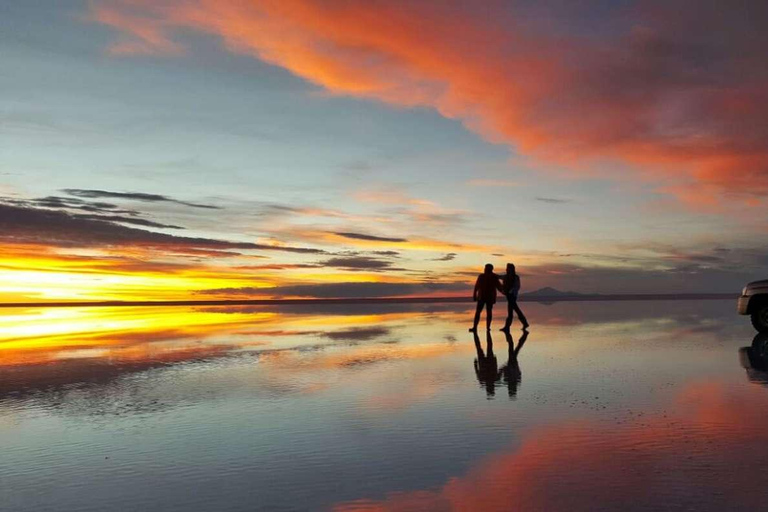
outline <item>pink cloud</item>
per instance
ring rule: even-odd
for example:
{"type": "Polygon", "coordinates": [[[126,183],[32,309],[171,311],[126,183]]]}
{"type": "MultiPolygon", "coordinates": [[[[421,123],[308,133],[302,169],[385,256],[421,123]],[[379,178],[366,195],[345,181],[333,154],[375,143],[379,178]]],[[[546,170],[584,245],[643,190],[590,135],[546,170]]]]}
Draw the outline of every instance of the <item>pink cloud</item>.
{"type": "Polygon", "coordinates": [[[759,469],[765,457],[766,419],[761,410],[768,400],[764,389],[732,390],[716,383],[700,383],[682,391],[669,413],[653,415],[619,425],[612,422],[608,425],[575,421],[542,429],[528,436],[516,450],[488,457],[463,475],[451,478],[439,489],[392,493],[384,500],[361,500],[339,504],[335,509],[342,512],[433,510],[535,511],[548,510],[589,511],[596,510],[654,510],[661,504],[673,509],[694,509],[705,504],[711,509],[756,510],[764,506],[761,494],[750,490],[761,489],[767,480],[759,469]]]}
{"type": "Polygon", "coordinates": [[[281,67],[336,94],[370,98],[405,107],[426,106],[461,122],[488,140],[506,144],[538,161],[565,167],[575,174],[594,173],[595,163],[611,163],[614,179],[645,179],[689,203],[710,206],[735,195],[751,205],[768,193],[768,67],[762,49],[768,45],[767,14],[764,1],[751,0],[732,6],[683,0],[674,3],[648,2],[618,9],[587,2],[576,7],[553,1],[536,3],[489,1],[480,6],[453,1],[230,0],[102,0],[91,4],[92,18],[121,30],[123,39],[111,49],[116,53],[177,53],[181,48],[172,39],[174,29],[191,29],[220,36],[229,50],[247,54],[281,67]]]}

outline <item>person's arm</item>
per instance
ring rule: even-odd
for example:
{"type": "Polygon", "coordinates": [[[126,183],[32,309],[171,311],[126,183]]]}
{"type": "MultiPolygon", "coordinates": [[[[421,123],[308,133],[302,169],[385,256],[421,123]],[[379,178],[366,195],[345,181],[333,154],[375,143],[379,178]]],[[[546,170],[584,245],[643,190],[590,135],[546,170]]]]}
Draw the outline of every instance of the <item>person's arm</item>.
{"type": "Polygon", "coordinates": [[[473,301],[477,301],[478,300],[480,284],[481,277],[479,275],[478,277],[475,284],[473,294],[473,301]]]}
{"type": "Polygon", "coordinates": [[[496,276],[495,274],[495,283],[496,287],[500,293],[502,293],[503,296],[505,294],[502,283],[502,281],[497,274],[496,276]]]}
{"type": "Polygon", "coordinates": [[[520,278],[519,275],[516,275],[512,286],[512,292],[516,295],[519,293],[521,286],[520,278]]]}

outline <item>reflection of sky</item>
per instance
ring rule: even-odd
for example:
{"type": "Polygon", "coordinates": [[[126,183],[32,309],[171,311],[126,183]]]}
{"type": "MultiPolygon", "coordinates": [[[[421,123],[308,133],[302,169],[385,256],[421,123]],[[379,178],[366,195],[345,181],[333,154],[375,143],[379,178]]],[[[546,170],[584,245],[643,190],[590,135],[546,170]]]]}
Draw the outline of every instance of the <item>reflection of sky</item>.
{"type": "MultiPolygon", "coordinates": [[[[764,456],[753,441],[763,435],[764,389],[749,382],[738,362],[738,348],[752,341],[750,329],[725,301],[524,305],[534,328],[518,356],[522,380],[514,401],[500,380],[491,401],[474,373],[475,348],[466,329],[471,312],[457,306],[358,308],[357,312],[335,307],[314,315],[303,307],[270,309],[75,309],[64,317],[49,309],[2,313],[0,324],[16,325],[23,316],[30,331],[4,334],[0,342],[4,379],[0,405],[0,444],[4,454],[0,467],[4,500],[15,509],[102,509],[105,505],[152,510],[218,510],[381,506],[399,511],[423,502],[426,508],[482,506],[502,510],[512,501],[524,509],[558,508],[565,496],[597,496],[604,504],[620,499],[632,487],[656,489],[635,501],[639,507],[665,502],[707,505],[706,496],[723,509],[736,494],[746,496],[740,479],[717,479],[764,456]],[[77,492],[87,481],[88,493],[77,492]]],[[[491,333],[499,368],[507,362],[507,343],[499,331],[491,333]]],[[[575,500],[573,507],[586,510],[594,503],[575,500]]]]}

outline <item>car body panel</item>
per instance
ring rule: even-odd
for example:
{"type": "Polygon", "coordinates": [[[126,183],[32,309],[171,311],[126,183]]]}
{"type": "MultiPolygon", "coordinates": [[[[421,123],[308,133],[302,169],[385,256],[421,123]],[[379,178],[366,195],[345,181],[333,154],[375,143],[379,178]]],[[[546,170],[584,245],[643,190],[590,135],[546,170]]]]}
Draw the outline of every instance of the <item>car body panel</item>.
{"type": "Polygon", "coordinates": [[[757,293],[761,293],[768,292],[768,280],[761,280],[748,283],[744,290],[745,291],[745,295],[749,296],[753,295],[757,293]]]}
{"type": "Polygon", "coordinates": [[[738,314],[743,315],[749,315],[749,302],[752,296],[740,296],[737,303],[737,308],[738,314]]]}
{"type": "Polygon", "coordinates": [[[751,314],[752,299],[757,296],[768,296],[768,279],[766,280],[760,280],[751,282],[747,284],[737,302],[737,312],[741,315],[747,315],[751,314]]]}

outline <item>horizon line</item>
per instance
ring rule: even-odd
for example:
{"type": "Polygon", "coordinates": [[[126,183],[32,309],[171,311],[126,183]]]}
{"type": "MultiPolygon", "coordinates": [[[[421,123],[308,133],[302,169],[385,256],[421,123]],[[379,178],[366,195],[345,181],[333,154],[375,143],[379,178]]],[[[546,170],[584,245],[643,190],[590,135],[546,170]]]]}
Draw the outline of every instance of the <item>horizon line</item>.
{"type": "MultiPolygon", "coordinates": [[[[48,302],[20,302],[0,303],[0,308],[48,308],[71,307],[131,307],[170,306],[270,306],[293,305],[332,305],[399,304],[440,303],[456,303],[473,302],[472,297],[447,297],[378,297],[350,298],[305,298],[283,299],[230,299],[208,300],[154,300],[132,301],[111,300],[107,301],[70,301],[48,302]]],[[[530,296],[522,295],[518,298],[518,302],[535,302],[542,303],[592,301],[707,300],[738,299],[739,293],[646,293],[644,294],[568,294],[548,296],[530,296]]],[[[501,296],[501,302],[506,300],[501,296]]]]}

